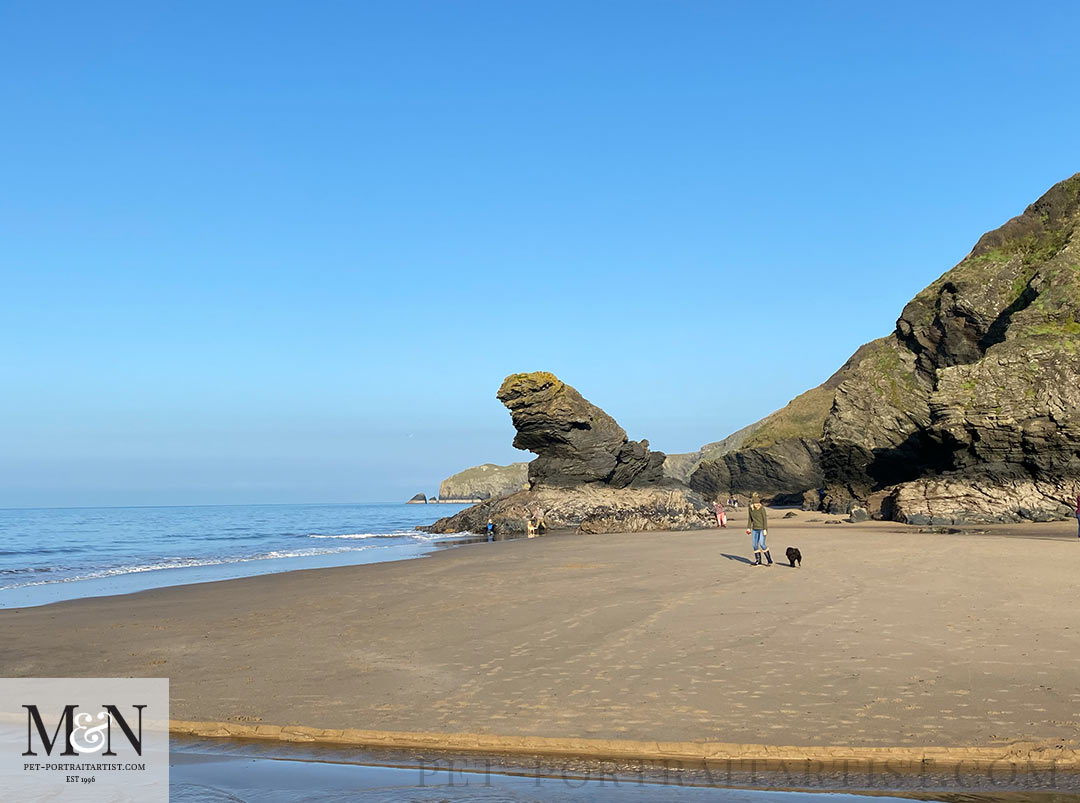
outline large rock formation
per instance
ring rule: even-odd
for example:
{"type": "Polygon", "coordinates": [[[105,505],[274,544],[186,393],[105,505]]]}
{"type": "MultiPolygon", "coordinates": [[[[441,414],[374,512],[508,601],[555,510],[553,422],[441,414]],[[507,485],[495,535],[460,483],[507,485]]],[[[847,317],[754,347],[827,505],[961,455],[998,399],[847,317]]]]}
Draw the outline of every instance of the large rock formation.
{"type": "Polygon", "coordinates": [[[903,310],[893,334],[875,344],[838,388],[824,429],[823,460],[830,499],[865,498],[882,488],[882,513],[902,521],[937,523],[1057,518],[1067,514],[1080,480],[1080,244],[1075,237],[1080,219],[1080,178],[1080,173],[1057,185],[1006,225],[983,236],[965,259],[916,296],[903,310]]]}
{"type": "Polygon", "coordinates": [[[466,469],[443,480],[439,488],[439,500],[458,499],[484,500],[501,497],[528,488],[528,462],[519,462],[504,466],[493,464],[485,464],[466,469]]]}
{"type": "Polygon", "coordinates": [[[517,432],[513,444],[516,448],[534,452],[538,457],[529,464],[528,474],[531,485],[568,486],[596,482],[616,488],[657,483],[664,479],[662,468],[665,454],[648,450],[648,441],[629,441],[625,432],[612,417],[582,397],[578,391],[546,371],[511,375],[501,384],[497,396],[509,410],[517,432]]]}
{"type": "Polygon", "coordinates": [[[710,512],[701,496],[663,475],[664,453],[649,451],[648,441],[631,441],[614,419],[550,373],[513,374],[504,381],[497,395],[510,411],[517,432],[513,445],[538,454],[528,466],[529,489],[488,501],[441,520],[427,529],[441,533],[472,531],[481,533],[490,519],[501,533],[525,532],[526,518],[540,516],[550,529],[574,528],[589,533],[701,528],[710,525],[710,512]]]}
{"type": "Polygon", "coordinates": [[[845,513],[864,504],[872,515],[915,523],[950,523],[1053,519],[1070,514],[1080,482],[1080,178],[1079,173],[1054,187],[1017,217],[981,238],[967,257],[916,296],[904,309],[891,334],[862,346],[831,378],[739,435],[737,445],[664,459],[641,443],[629,442],[619,425],[552,376],[539,374],[511,376],[499,391],[519,430],[515,445],[539,453],[528,472],[534,490],[545,485],[648,486],[663,482],[689,481],[693,500],[752,491],[799,500],[808,507],[818,499],[828,511],[845,513]]]}
{"type": "Polygon", "coordinates": [[[479,504],[457,514],[440,520],[426,530],[437,533],[483,532],[488,520],[494,521],[498,534],[517,534],[525,532],[526,518],[540,516],[549,529],[574,529],[583,533],[631,532],[698,529],[711,526],[710,511],[700,496],[684,488],[663,485],[617,489],[601,483],[588,483],[566,487],[543,486],[479,504]]]}
{"type": "Polygon", "coordinates": [[[821,448],[818,441],[805,438],[788,438],[765,447],[751,447],[727,453],[717,460],[704,460],[690,477],[690,487],[708,499],[725,498],[730,494],[745,495],[755,492],[782,501],[801,501],[806,490],[819,487],[823,481],[820,458],[821,448]]]}
{"type": "MultiPolygon", "coordinates": [[[[735,448],[705,456],[689,477],[688,485],[710,499],[755,492],[782,502],[801,503],[805,492],[820,487],[824,482],[820,442],[836,389],[843,381],[852,365],[850,360],[823,384],[800,395],[783,408],[735,434],[746,434],[737,439],[735,448]]],[[[863,347],[853,360],[868,347],[863,347]]]]}
{"type": "Polygon", "coordinates": [[[918,523],[956,523],[1058,518],[1069,513],[1080,479],[1080,244],[1076,236],[1080,213],[1079,174],[1054,187],[1022,214],[981,238],[966,258],[915,297],[904,309],[892,334],[862,346],[832,378],[765,419],[736,451],[700,463],[689,479],[690,486],[709,496],[752,489],[767,494],[791,493],[817,476],[825,509],[844,513],[865,501],[876,516],[918,523]]]}

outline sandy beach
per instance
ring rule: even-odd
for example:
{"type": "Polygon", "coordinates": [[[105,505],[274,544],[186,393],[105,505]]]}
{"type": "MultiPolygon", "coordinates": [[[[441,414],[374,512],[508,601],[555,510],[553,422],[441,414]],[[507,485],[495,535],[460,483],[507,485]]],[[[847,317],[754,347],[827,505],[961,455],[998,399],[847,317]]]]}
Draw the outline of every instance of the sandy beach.
{"type": "Polygon", "coordinates": [[[174,720],[215,723],[561,739],[709,742],[801,746],[994,748],[1022,741],[1052,748],[1080,738],[1080,663],[1079,546],[1074,522],[981,527],[982,533],[934,534],[890,523],[845,524],[809,523],[822,514],[800,513],[790,520],[773,510],[769,541],[777,567],[751,568],[748,539],[740,528],[690,532],[582,536],[573,534],[457,547],[419,560],[293,572],[0,612],[0,671],[7,676],[169,676],[174,720]],[[804,568],[790,569],[782,556],[788,544],[802,549],[804,568]]]}

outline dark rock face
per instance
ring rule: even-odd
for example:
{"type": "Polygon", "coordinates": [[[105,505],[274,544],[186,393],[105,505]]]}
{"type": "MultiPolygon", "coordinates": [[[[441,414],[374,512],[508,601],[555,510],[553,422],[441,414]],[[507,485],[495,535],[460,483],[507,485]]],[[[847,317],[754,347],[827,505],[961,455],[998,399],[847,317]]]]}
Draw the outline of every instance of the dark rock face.
{"type": "Polygon", "coordinates": [[[821,447],[817,441],[804,438],[795,438],[779,441],[769,446],[746,448],[723,455],[720,459],[703,461],[689,479],[689,487],[710,499],[736,494],[748,494],[756,491],[766,497],[795,495],[800,501],[805,491],[822,486],[824,479],[821,464],[821,447]]]}
{"type": "Polygon", "coordinates": [[[418,493],[408,500],[407,504],[426,504],[427,500],[426,495],[422,493],[418,493]]]}
{"type": "Polygon", "coordinates": [[[824,426],[822,464],[826,479],[825,507],[836,510],[852,499],[879,499],[881,515],[920,524],[1038,519],[1065,515],[1080,479],[1080,237],[1080,178],[1079,174],[1055,186],[1021,215],[982,237],[967,258],[915,297],[903,310],[893,334],[865,348],[849,363],[824,426]]]}
{"type": "Polygon", "coordinates": [[[711,510],[700,496],[684,488],[655,486],[619,489],[599,483],[589,483],[571,487],[546,486],[520,492],[476,505],[453,516],[447,517],[424,529],[433,533],[483,532],[489,519],[495,523],[498,533],[524,534],[526,519],[539,515],[550,530],[574,529],[582,533],[602,533],[700,529],[714,526],[711,510]]]}
{"type": "Polygon", "coordinates": [[[509,410],[517,433],[513,443],[516,448],[533,451],[538,457],[529,464],[528,478],[532,486],[570,487],[585,483],[601,483],[616,488],[663,483],[664,453],[649,451],[648,441],[629,441],[625,432],[612,417],[582,397],[578,391],[546,372],[509,375],[496,395],[509,410]]]}
{"type": "Polygon", "coordinates": [[[731,474],[726,461],[722,459],[702,462],[691,476],[689,482],[691,489],[700,494],[707,500],[725,499],[731,495],[731,474]]]}
{"type": "Polygon", "coordinates": [[[615,420],[550,373],[513,374],[505,380],[496,395],[509,408],[517,432],[513,445],[537,453],[537,458],[528,464],[528,488],[480,503],[423,529],[436,533],[483,532],[490,519],[499,533],[525,533],[527,519],[540,517],[548,529],[574,529],[582,533],[630,532],[697,529],[713,526],[713,514],[703,498],[663,473],[665,454],[649,450],[647,441],[630,441],[615,420]]]}

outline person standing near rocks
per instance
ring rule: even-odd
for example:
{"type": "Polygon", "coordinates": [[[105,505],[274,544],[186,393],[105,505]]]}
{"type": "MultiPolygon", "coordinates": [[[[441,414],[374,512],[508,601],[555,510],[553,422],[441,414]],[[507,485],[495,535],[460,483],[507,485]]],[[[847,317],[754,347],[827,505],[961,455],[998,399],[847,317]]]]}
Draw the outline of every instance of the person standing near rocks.
{"type": "Polygon", "coordinates": [[[755,558],[753,566],[762,566],[762,554],[764,554],[768,566],[773,566],[773,561],[766,545],[767,527],[767,511],[762,504],[758,493],[752,493],[748,510],[748,521],[746,533],[752,536],[752,541],[755,558]]]}
{"type": "Polygon", "coordinates": [[[724,505],[717,499],[714,503],[714,511],[716,522],[718,528],[726,528],[726,523],[727,519],[726,512],[724,505]]]}
{"type": "Polygon", "coordinates": [[[1078,538],[1080,538],[1080,494],[1077,495],[1076,515],[1078,522],[1078,538]]]}

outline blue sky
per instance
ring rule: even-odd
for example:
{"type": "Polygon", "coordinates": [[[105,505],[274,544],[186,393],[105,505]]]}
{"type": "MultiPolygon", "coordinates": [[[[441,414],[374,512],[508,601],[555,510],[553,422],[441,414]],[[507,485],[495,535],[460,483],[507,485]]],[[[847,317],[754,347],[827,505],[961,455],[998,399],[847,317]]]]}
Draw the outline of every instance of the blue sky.
{"type": "Polygon", "coordinates": [[[1080,167],[1074,38],[1080,15],[1073,3],[1049,3],[1028,14],[1007,3],[653,2],[13,2],[0,2],[0,252],[4,393],[0,395],[0,506],[152,504],[395,500],[435,489],[441,477],[472,464],[516,460],[509,417],[493,395],[505,374],[551,369],[659,450],[686,452],[757,419],[829,376],[862,342],[889,332],[905,301],[965,255],[975,241],[1080,167]]]}

